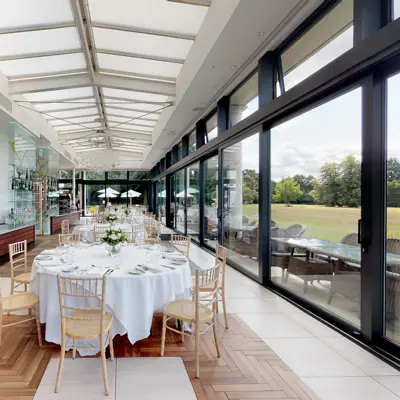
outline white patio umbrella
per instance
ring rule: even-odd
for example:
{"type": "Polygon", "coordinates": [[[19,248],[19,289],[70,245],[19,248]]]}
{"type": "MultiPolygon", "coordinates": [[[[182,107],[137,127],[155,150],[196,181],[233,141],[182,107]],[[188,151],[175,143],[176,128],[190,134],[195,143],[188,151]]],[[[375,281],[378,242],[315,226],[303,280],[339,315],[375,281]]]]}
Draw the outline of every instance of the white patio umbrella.
{"type": "Polygon", "coordinates": [[[188,193],[191,194],[195,194],[199,193],[199,190],[195,189],[196,188],[189,187],[187,190],[188,193]]]}
{"type": "Polygon", "coordinates": [[[136,197],[140,197],[141,195],[141,193],[131,189],[126,192],[122,193],[120,197],[123,198],[129,197],[130,201],[130,205],[132,206],[132,198],[136,197]]]}
{"type": "Polygon", "coordinates": [[[115,198],[118,196],[115,194],[110,194],[112,193],[109,194],[103,193],[101,194],[97,197],[102,198],[106,198],[104,197],[111,198],[115,198]]]}
{"type": "Polygon", "coordinates": [[[194,196],[189,193],[186,194],[186,197],[185,195],[185,191],[183,191],[179,193],[175,196],[178,198],[193,198],[194,196]]]}
{"type": "Polygon", "coordinates": [[[99,190],[98,193],[102,193],[104,194],[105,192],[106,196],[106,197],[110,197],[109,194],[111,194],[115,195],[119,194],[119,192],[109,187],[108,187],[105,189],[99,190]]]}
{"type": "Polygon", "coordinates": [[[158,197],[162,198],[166,198],[166,190],[161,191],[158,195],[158,197]]]}

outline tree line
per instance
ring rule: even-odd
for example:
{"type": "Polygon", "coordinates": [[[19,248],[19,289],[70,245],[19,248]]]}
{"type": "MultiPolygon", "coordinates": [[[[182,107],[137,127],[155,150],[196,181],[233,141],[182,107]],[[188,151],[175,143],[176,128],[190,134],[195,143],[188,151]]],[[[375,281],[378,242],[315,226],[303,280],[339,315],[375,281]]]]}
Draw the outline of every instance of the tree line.
{"type": "MultiPolygon", "coordinates": [[[[352,154],[347,156],[340,162],[328,162],[322,165],[320,169],[320,176],[317,178],[311,175],[307,176],[300,174],[290,177],[282,178],[280,182],[271,181],[271,185],[272,199],[273,203],[283,203],[288,206],[293,203],[302,204],[316,204],[334,207],[359,207],[361,204],[361,162],[352,154]]],[[[400,207],[400,163],[398,159],[393,157],[388,159],[387,166],[387,207],[400,207]]],[[[258,203],[258,173],[254,170],[243,170],[243,186],[242,190],[244,203],[258,203]]]]}

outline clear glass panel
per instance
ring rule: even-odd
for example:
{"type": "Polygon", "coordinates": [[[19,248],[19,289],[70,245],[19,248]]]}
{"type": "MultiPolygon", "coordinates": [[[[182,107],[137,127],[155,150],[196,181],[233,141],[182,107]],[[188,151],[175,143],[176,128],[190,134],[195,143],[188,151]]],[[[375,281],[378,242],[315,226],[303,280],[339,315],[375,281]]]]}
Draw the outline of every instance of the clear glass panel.
{"type": "MultiPolygon", "coordinates": [[[[131,109],[136,110],[138,109],[149,112],[156,112],[154,113],[160,112],[160,108],[164,107],[157,104],[148,104],[144,102],[142,102],[139,104],[134,102],[130,102],[128,98],[125,104],[125,99],[122,101],[124,101],[121,105],[121,100],[116,100],[105,97],[105,104],[107,108],[116,107],[125,109],[131,109]]],[[[109,94],[109,96],[113,96],[115,95],[109,94]]],[[[143,99],[139,99],[137,100],[141,100],[143,99]]],[[[159,114],[155,114],[153,115],[157,115],[159,114]]],[[[106,88],[102,89],[105,90],[106,88]]],[[[136,93],[138,92],[133,92],[136,93]]]]}
{"type": "Polygon", "coordinates": [[[400,73],[391,77],[387,81],[387,105],[388,109],[387,128],[387,144],[388,148],[387,155],[387,220],[386,265],[386,336],[396,342],[400,342],[400,278],[399,272],[400,248],[400,156],[399,136],[400,116],[398,110],[398,96],[400,88],[400,73]]]}
{"type": "Polygon", "coordinates": [[[122,179],[126,180],[127,178],[127,171],[109,171],[108,174],[108,179],[112,180],[115,179],[122,179]]]}
{"type": "Polygon", "coordinates": [[[206,132],[205,143],[207,143],[212,140],[216,138],[218,135],[217,113],[216,113],[206,121],[206,132]]]}
{"type": "MultiPolygon", "coordinates": [[[[159,114],[157,113],[150,113],[149,115],[149,111],[144,110],[141,112],[139,111],[127,110],[123,108],[117,107],[118,108],[110,107],[106,107],[106,112],[108,116],[113,117],[111,116],[125,117],[126,119],[135,118],[139,118],[141,117],[146,120],[151,120],[156,122],[159,118],[159,114]]],[[[140,109],[142,104],[136,106],[140,109]]]]}
{"type": "Polygon", "coordinates": [[[178,148],[178,161],[182,159],[182,143],[179,143],[178,148]]]}
{"type": "Polygon", "coordinates": [[[257,133],[223,150],[223,163],[222,167],[223,181],[223,240],[224,246],[228,248],[228,258],[239,265],[257,275],[259,274],[259,227],[258,227],[259,215],[259,134],[257,133]]]}
{"type": "Polygon", "coordinates": [[[121,197],[128,197],[128,202],[130,205],[134,205],[139,204],[148,205],[148,185],[140,184],[129,184],[128,187],[128,192],[125,196],[125,194],[121,194],[121,197]]]}
{"type": "Polygon", "coordinates": [[[121,5],[117,7],[108,7],[103,2],[95,0],[89,0],[90,13],[93,21],[100,22],[106,22],[121,25],[133,26],[138,28],[170,32],[172,27],[174,27],[173,31],[177,33],[195,35],[197,34],[208,10],[208,7],[196,6],[174,2],[167,2],[163,0],[147,0],[144,2],[140,0],[126,0],[120,3],[121,5]]]}
{"type": "MultiPolygon", "coordinates": [[[[63,99],[85,97],[94,96],[93,88],[88,87],[82,88],[77,88],[57,90],[48,91],[44,92],[30,93],[25,93],[24,96],[28,101],[45,101],[50,100],[48,101],[63,99]]],[[[66,105],[57,103],[56,106],[58,108],[69,108],[64,106],[66,105]]],[[[79,106],[79,104],[73,104],[73,108],[79,106]]],[[[49,107],[49,103],[44,106],[49,107]]]]}
{"type": "Polygon", "coordinates": [[[193,132],[189,134],[188,146],[189,148],[189,154],[196,151],[196,133],[194,130],[193,132]]]}
{"type": "Polygon", "coordinates": [[[187,168],[186,176],[187,182],[187,192],[186,196],[187,210],[187,235],[197,240],[198,240],[199,236],[199,222],[200,212],[199,205],[200,187],[199,166],[199,162],[193,164],[187,168]]]}
{"type": "Polygon", "coordinates": [[[60,170],[60,173],[59,178],[62,179],[72,179],[72,172],[74,171],[70,170],[60,170]]]}
{"type": "Polygon", "coordinates": [[[53,126],[57,126],[68,125],[69,123],[86,125],[88,123],[92,123],[97,117],[98,119],[98,113],[97,115],[80,117],[77,118],[73,117],[66,118],[60,119],[49,120],[48,122],[53,126]]]}
{"type": "Polygon", "coordinates": [[[361,249],[357,243],[358,221],[361,217],[361,159],[362,115],[361,88],[358,88],[271,129],[271,163],[272,199],[271,244],[272,258],[271,275],[274,282],[292,292],[358,326],[360,325],[360,271],[361,249]]]}
{"type": "Polygon", "coordinates": [[[86,64],[83,53],[77,53],[75,54],[69,54],[43,57],[20,59],[16,60],[2,61],[0,63],[0,71],[5,75],[10,78],[27,75],[57,73],[65,71],[85,69],[86,68],[86,64]]]}
{"type": "Polygon", "coordinates": [[[100,196],[102,192],[100,191],[105,190],[105,186],[100,184],[98,185],[84,185],[84,189],[85,194],[84,199],[84,209],[85,215],[88,215],[87,210],[92,206],[105,205],[105,199],[101,197],[98,196],[100,196]]]}
{"type": "Polygon", "coordinates": [[[47,30],[41,30],[29,32],[23,32],[0,35],[0,55],[3,56],[27,54],[41,52],[47,52],[61,50],[70,50],[81,49],[79,38],[75,27],[70,27],[66,28],[63,28],[47,30]]]}
{"type": "Polygon", "coordinates": [[[284,75],[285,89],[288,90],[307,78],[353,47],[353,29],[352,25],[353,17],[353,0],[343,0],[330,12],[310,29],[298,40],[281,55],[282,61],[282,66],[284,75]]]}
{"type": "Polygon", "coordinates": [[[144,114],[140,114],[138,117],[134,116],[130,117],[126,117],[116,116],[108,114],[108,121],[112,124],[129,123],[126,125],[131,125],[131,124],[139,127],[141,126],[153,128],[156,125],[157,121],[149,121],[138,118],[144,114]]]}
{"type": "Polygon", "coordinates": [[[68,121],[74,123],[70,125],[68,125],[68,124],[60,126],[54,126],[55,129],[60,132],[65,131],[69,131],[85,129],[85,128],[90,129],[99,128],[101,127],[101,123],[96,122],[76,123],[73,121],[68,121]]]}
{"type": "Polygon", "coordinates": [[[253,113],[258,110],[258,72],[256,72],[242,85],[239,88],[236,92],[234,92],[230,98],[229,113],[229,126],[232,126],[244,119],[253,113]]]}
{"type": "Polygon", "coordinates": [[[161,221],[165,226],[166,222],[166,178],[164,178],[157,182],[157,196],[158,212],[161,216],[161,221]]]}
{"type": "Polygon", "coordinates": [[[175,174],[173,174],[170,178],[170,192],[171,190],[170,196],[171,200],[170,211],[170,217],[169,215],[171,227],[176,230],[176,211],[175,207],[177,199],[176,198],[176,193],[177,195],[175,184],[175,174]]]}
{"type": "Polygon", "coordinates": [[[150,179],[150,176],[149,171],[129,171],[129,180],[146,180],[150,179]]]}
{"type": "Polygon", "coordinates": [[[175,174],[175,207],[176,225],[175,229],[183,233],[185,232],[185,206],[186,202],[184,186],[185,173],[183,169],[175,174]]]}
{"type": "Polygon", "coordinates": [[[396,19],[400,17],[400,0],[393,0],[393,19],[396,19]]]}
{"type": "MultiPolygon", "coordinates": [[[[106,97],[115,97],[127,99],[140,100],[146,101],[168,102],[168,96],[155,94],[131,91],[132,90],[125,90],[109,88],[103,88],[105,98],[106,97]]],[[[137,107],[143,108],[143,104],[132,104],[135,108],[139,108],[137,107]]],[[[162,105],[157,105],[156,108],[162,108],[162,105]]],[[[124,104],[121,106],[126,107],[126,105],[124,104]]]]}
{"type": "Polygon", "coordinates": [[[217,155],[206,160],[204,164],[205,183],[204,188],[204,240],[205,244],[213,248],[215,248],[218,241],[218,220],[217,216],[218,202],[218,157],[217,155]]]}
{"type": "Polygon", "coordinates": [[[108,185],[107,187],[106,200],[106,205],[118,206],[119,205],[128,205],[127,186],[125,185],[108,185]]]}
{"type": "MultiPolygon", "coordinates": [[[[98,114],[98,109],[96,108],[86,108],[88,109],[84,109],[67,111],[58,112],[54,111],[49,111],[48,115],[44,115],[45,118],[49,120],[50,118],[50,121],[58,118],[67,119],[74,117],[93,115],[93,116],[98,114]]],[[[66,103],[62,104],[58,104],[58,109],[64,108],[64,105],[69,103],[66,103]]],[[[79,105],[75,103],[75,107],[79,107],[79,105]]],[[[34,106],[37,108],[38,104],[34,106]]]]}
{"type": "Polygon", "coordinates": [[[104,180],[105,178],[105,172],[86,171],[85,171],[84,174],[84,179],[89,180],[104,180]]]}

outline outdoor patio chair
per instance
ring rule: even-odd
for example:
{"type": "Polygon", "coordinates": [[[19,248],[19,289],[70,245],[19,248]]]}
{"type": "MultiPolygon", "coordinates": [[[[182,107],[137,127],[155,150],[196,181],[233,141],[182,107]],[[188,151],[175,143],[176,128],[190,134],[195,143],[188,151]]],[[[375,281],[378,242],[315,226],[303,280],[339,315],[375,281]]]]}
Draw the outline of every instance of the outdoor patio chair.
{"type": "Polygon", "coordinates": [[[289,237],[294,238],[298,238],[302,237],[305,231],[305,226],[301,224],[294,224],[285,229],[289,235],[289,237]]]}

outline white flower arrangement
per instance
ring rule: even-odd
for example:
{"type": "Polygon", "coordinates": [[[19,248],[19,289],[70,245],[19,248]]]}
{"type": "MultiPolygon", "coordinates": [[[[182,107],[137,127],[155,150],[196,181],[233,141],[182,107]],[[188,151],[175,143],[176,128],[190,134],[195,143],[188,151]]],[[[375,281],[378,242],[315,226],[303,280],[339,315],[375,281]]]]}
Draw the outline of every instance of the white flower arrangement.
{"type": "Polygon", "coordinates": [[[111,213],[107,216],[106,216],[105,220],[109,223],[114,223],[118,220],[118,216],[114,214],[111,213]]]}
{"type": "Polygon", "coordinates": [[[107,230],[106,230],[102,238],[101,239],[102,242],[107,244],[111,246],[114,246],[124,242],[126,242],[127,238],[126,239],[126,234],[120,230],[116,230],[111,229],[107,230]]]}

